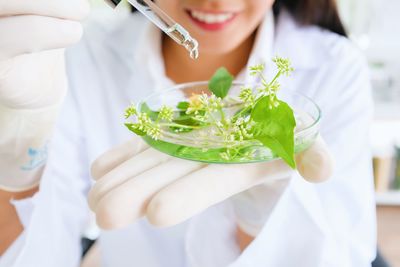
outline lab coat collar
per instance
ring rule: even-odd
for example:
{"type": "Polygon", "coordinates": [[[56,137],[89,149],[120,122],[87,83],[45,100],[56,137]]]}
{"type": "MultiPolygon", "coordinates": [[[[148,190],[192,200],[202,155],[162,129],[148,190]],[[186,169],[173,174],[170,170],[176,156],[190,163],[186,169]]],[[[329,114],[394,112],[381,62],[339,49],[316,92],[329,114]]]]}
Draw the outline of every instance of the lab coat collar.
{"type": "Polygon", "coordinates": [[[303,26],[298,23],[289,12],[283,9],[276,18],[272,11],[266,15],[264,20],[259,27],[254,46],[247,64],[247,69],[242,71],[238,78],[244,78],[246,82],[257,82],[254,77],[249,75],[248,67],[258,64],[266,64],[266,75],[271,74],[270,71],[274,69],[272,58],[276,56],[288,58],[292,62],[292,66],[298,71],[314,69],[320,67],[327,58],[328,54],[327,50],[320,41],[316,40],[311,33],[310,28],[316,29],[320,31],[317,26],[303,26]]]}
{"type": "Polygon", "coordinates": [[[237,77],[237,79],[245,82],[246,83],[256,82],[255,77],[250,75],[248,69],[252,66],[259,64],[268,64],[273,56],[273,48],[275,29],[275,21],[273,12],[272,11],[267,14],[257,30],[257,34],[255,40],[252,51],[247,62],[246,69],[243,69],[237,77]]]}
{"type": "Polygon", "coordinates": [[[315,37],[315,30],[323,31],[316,26],[303,26],[296,22],[292,15],[290,15],[288,11],[282,10],[278,17],[278,19],[275,30],[274,55],[282,57],[289,58],[292,63],[292,66],[297,70],[315,69],[323,65],[323,62],[327,59],[328,55],[327,48],[321,42],[321,38],[318,38],[318,33],[315,37]]]}
{"type": "MultiPolygon", "coordinates": [[[[299,24],[287,10],[283,9],[278,16],[274,16],[272,11],[266,15],[264,20],[259,27],[255,43],[247,65],[247,67],[258,64],[265,64],[267,69],[272,67],[272,58],[276,56],[288,58],[292,63],[293,67],[297,70],[308,70],[320,67],[329,56],[326,48],[321,42],[314,38],[315,30],[322,31],[317,26],[303,26],[299,24]]],[[[247,81],[252,77],[246,76],[247,81]]]]}

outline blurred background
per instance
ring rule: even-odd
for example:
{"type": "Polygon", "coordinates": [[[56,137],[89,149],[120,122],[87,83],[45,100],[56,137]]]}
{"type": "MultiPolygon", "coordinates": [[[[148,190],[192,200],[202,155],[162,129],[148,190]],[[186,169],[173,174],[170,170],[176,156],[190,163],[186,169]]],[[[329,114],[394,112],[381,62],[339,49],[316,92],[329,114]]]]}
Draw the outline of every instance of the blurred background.
{"type": "Polygon", "coordinates": [[[400,18],[398,14],[400,7],[400,0],[338,0],[342,18],[352,39],[364,52],[369,62],[375,107],[375,119],[372,125],[371,140],[374,156],[373,160],[375,181],[378,222],[378,242],[383,255],[391,266],[400,266],[400,18]]]}
{"type": "MultiPolygon", "coordinates": [[[[337,0],[342,18],[351,39],[365,54],[369,62],[375,107],[375,118],[372,125],[371,142],[373,150],[373,158],[376,194],[378,221],[378,243],[383,256],[391,266],[400,267],[400,17],[399,13],[400,7],[400,0],[337,0]]],[[[91,0],[95,11],[102,14],[113,12],[102,0],[91,0]]]]}

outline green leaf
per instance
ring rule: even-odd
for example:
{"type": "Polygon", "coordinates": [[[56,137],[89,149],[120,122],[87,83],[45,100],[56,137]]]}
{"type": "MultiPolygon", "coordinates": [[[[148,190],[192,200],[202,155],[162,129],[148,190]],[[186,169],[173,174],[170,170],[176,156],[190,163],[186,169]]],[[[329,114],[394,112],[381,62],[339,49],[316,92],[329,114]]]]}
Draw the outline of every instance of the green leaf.
{"type": "Polygon", "coordinates": [[[187,115],[182,115],[184,116],[177,117],[177,118],[173,120],[173,122],[182,125],[191,126],[195,126],[200,125],[200,123],[192,118],[191,116],[187,115]]]}
{"type": "Polygon", "coordinates": [[[137,128],[136,129],[136,125],[132,123],[125,123],[125,126],[131,131],[136,134],[140,136],[142,136],[146,135],[146,133],[142,131],[137,128]]]}
{"type": "Polygon", "coordinates": [[[264,96],[266,97],[263,97],[257,101],[251,113],[251,118],[256,122],[261,122],[265,121],[266,117],[266,114],[268,107],[270,101],[268,96],[264,96]]]}
{"type": "Polygon", "coordinates": [[[234,77],[228,72],[228,70],[222,67],[218,69],[210,80],[208,86],[212,93],[218,97],[223,98],[228,94],[230,88],[231,88],[234,77]]]}
{"type": "Polygon", "coordinates": [[[263,145],[269,148],[277,155],[283,159],[287,164],[295,169],[296,165],[294,158],[294,131],[296,123],[293,111],[287,103],[279,100],[273,100],[268,96],[263,96],[256,104],[252,111],[251,118],[257,123],[254,130],[254,134],[256,139],[263,143],[263,145]],[[277,102],[277,106],[273,105],[277,102]]]}
{"type": "Polygon", "coordinates": [[[147,103],[142,103],[140,106],[140,112],[146,113],[152,121],[156,121],[158,117],[159,112],[151,110],[149,106],[148,107],[147,103]]]}
{"type": "Polygon", "coordinates": [[[289,148],[293,146],[290,144],[285,144],[286,139],[284,138],[286,137],[280,138],[275,138],[267,136],[259,136],[255,138],[260,141],[263,145],[269,148],[277,155],[283,159],[291,168],[295,169],[296,167],[296,163],[294,159],[294,150],[289,148]]]}
{"type": "Polygon", "coordinates": [[[186,111],[189,107],[190,103],[189,105],[189,102],[183,101],[184,102],[179,102],[177,105],[177,109],[186,111]]]}
{"type": "MultiPolygon", "coordinates": [[[[187,114],[184,112],[179,112],[179,115],[172,121],[175,123],[184,126],[200,126],[201,124],[200,122],[194,119],[193,118],[192,116],[187,114]]],[[[185,133],[193,131],[193,129],[191,129],[184,127],[177,127],[173,126],[175,127],[169,127],[173,132],[178,133],[185,133]]]]}
{"type": "Polygon", "coordinates": [[[192,116],[188,115],[184,114],[186,115],[181,115],[174,119],[173,121],[180,124],[188,125],[192,125],[197,124],[197,121],[192,118],[192,116]]]}

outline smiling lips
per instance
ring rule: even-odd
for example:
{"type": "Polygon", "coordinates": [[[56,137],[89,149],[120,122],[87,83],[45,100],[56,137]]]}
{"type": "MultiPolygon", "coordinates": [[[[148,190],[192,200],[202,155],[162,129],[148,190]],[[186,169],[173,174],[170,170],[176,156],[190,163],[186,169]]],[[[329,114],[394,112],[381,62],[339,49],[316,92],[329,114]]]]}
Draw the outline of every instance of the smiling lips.
{"type": "Polygon", "coordinates": [[[214,13],[209,12],[205,12],[197,10],[187,10],[187,12],[190,18],[200,27],[205,30],[214,31],[220,30],[222,29],[235,19],[235,18],[237,14],[230,12],[217,12],[219,13],[213,12],[214,13]]]}

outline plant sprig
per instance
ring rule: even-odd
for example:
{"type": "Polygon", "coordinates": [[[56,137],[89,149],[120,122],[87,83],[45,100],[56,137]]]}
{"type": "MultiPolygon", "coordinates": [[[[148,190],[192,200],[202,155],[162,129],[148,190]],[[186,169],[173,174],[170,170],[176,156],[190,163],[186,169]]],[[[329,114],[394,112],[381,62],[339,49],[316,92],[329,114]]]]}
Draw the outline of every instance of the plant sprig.
{"type": "Polygon", "coordinates": [[[230,117],[224,112],[227,105],[226,97],[233,83],[233,76],[224,68],[218,69],[208,84],[211,94],[204,93],[190,97],[188,101],[179,102],[175,108],[163,106],[157,111],[153,111],[144,103],[138,111],[133,104],[125,110],[125,119],[134,120],[124,124],[135,134],[148,136],[155,140],[162,139],[164,130],[176,133],[185,133],[200,129],[206,129],[210,135],[219,137],[225,145],[225,151],[220,153],[221,159],[228,161],[240,158],[252,158],[252,152],[243,144],[247,141],[257,141],[280,157],[293,168],[297,167],[294,160],[294,131],[296,124],[294,113],[288,104],[278,98],[277,93],[281,87],[279,81],[280,76],[289,76],[293,69],[288,59],[276,57],[273,60],[277,68],[277,73],[269,83],[264,75],[265,66],[261,64],[250,67],[250,75],[259,77],[262,85],[256,90],[248,86],[243,87],[237,97],[240,99],[242,107],[237,113],[230,117]]]}

